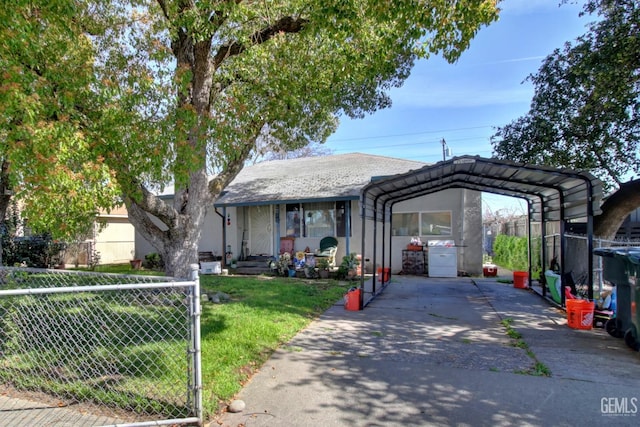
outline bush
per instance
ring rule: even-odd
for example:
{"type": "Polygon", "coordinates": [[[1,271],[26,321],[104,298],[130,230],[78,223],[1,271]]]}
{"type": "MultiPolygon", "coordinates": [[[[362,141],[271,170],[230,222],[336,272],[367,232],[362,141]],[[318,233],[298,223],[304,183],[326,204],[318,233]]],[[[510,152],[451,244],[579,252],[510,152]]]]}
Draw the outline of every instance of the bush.
{"type": "Polygon", "coordinates": [[[153,252],[155,253],[150,253],[146,255],[145,256],[145,268],[152,269],[162,269],[164,266],[164,262],[160,254],[153,252]]]}
{"type": "Polygon", "coordinates": [[[67,246],[64,242],[54,241],[48,233],[26,237],[12,237],[3,233],[2,240],[3,264],[10,266],[24,264],[29,267],[44,268],[52,267],[59,264],[64,261],[64,252],[67,246]]]}
{"type": "MultiPolygon", "coordinates": [[[[529,267],[528,250],[528,239],[525,237],[518,237],[503,235],[498,235],[494,241],[493,252],[494,250],[493,262],[500,266],[513,271],[528,271],[529,267]]],[[[532,248],[532,278],[538,278],[541,270],[539,261],[540,243],[539,239],[533,241],[532,248]]]]}

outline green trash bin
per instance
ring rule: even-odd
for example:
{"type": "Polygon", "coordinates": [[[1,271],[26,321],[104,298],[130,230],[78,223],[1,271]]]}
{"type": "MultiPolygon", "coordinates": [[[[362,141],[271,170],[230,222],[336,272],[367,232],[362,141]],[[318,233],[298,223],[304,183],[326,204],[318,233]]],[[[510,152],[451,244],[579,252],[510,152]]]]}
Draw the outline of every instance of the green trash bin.
{"type": "Polygon", "coordinates": [[[616,326],[623,332],[623,336],[627,345],[636,351],[640,350],[640,338],[638,334],[640,330],[640,312],[636,309],[640,303],[640,290],[637,283],[640,279],[640,247],[612,247],[594,249],[594,254],[603,257],[603,278],[616,285],[616,326]]]}

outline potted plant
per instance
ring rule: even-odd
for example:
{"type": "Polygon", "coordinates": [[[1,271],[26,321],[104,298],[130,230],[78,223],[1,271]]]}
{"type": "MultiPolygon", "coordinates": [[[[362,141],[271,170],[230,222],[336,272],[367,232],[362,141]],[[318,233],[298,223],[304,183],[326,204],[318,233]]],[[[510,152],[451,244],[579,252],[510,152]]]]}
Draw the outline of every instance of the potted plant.
{"type": "Polygon", "coordinates": [[[131,268],[137,270],[141,268],[142,264],[142,260],[140,259],[135,258],[135,249],[132,249],[131,252],[132,258],[130,261],[131,268]]]}
{"type": "Polygon", "coordinates": [[[349,279],[354,279],[357,275],[357,267],[360,263],[356,253],[350,253],[349,255],[345,255],[339,268],[340,276],[345,277],[349,279]]]}
{"type": "Polygon", "coordinates": [[[330,264],[328,259],[326,258],[318,258],[316,264],[319,274],[320,278],[327,279],[329,276],[329,272],[330,264]]]}
{"type": "MultiPolygon", "coordinates": [[[[290,266],[292,269],[291,259],[291,255],[287,252],[285,252],[279,256],[277,262],[275,263],[278,273],[283,276],[288,276],[289,274],[290,266]]],[[[294,276],[295,274],[295,268],[294,270],[294,276]]]]}
{"type": "Polygon", "coordinates": [[[237,260],[234,258],[232,258],[231,261],[230,266],[232,269],[236,269],[237,267],[237,260]]]}
{"type": "Polygon", "coordinates": [[[311,265],[306,265],[304,268],[305,277],[310,279],[318,277],[317,276],[317,270],[315,266],[311,265]]]}

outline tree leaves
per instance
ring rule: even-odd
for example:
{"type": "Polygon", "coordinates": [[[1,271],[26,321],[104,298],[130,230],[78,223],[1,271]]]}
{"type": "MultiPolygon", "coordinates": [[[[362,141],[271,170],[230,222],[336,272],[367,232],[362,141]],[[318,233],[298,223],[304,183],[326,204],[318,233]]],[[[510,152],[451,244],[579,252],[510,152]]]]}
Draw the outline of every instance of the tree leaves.
{"type": "Polygon", "coordinates": [[[386,91],[403,83],[417,58],[437,53],[454,62],[480,27],[497,19],[496,0],[289,0],[280,2],[203,0],[114,0],[107,2],[87,0],[53,0],[48,7],[44,0],[19,0],[15,10],[0,13],[12,27],[2,27],[2,37],[23,44],[29,61],[19,61],[20,45],[10,47],[13,64],[2,63],[15,80],[2,87],[13,95],[0,114],[0,119],[11,131],[15,154],[38,172],[25,181],[25,189],[38,193],[37,200],[44,218],[46,208],[62,203],[62,193],[88,212],[114,190],[119,190],[138,229],[164,255],[169,273],[174,273],[180,260],[168,252],[194,247],[205,210],[255,153],[258,141],[275,141],[285,150],[300,148],[311,142],[322,143],[335,129],[339,115],[358,117],[391,105],[386,91]],[[175,185],[175,199],[170,203],[153,196],[149,189],[175,185]],[[109,191],[94,198],[96,205],[82,206],[79,200],[102,182],[109,191]],[[42,67],[52,71],[42,91],[35,91],[42,67]],[[35,8],[42,20],[21,19],[35,8]],[[149,221],[147,213],[165,222],[160,226],[149,221]],[[87,180],[83,187],[66,187],[87,180]],[[216,175],[208,184],[207,174],[216,175]],[[43,194],[55,194],[46,201],[43,194]],[[17,28],[19,38],[10,32],[17,28]],[[33,81],[23,81],[28,74],[33,81]]]}
{"type": "Polygon", "coordinates": [[[629,178],[630,173],[640,174],[640,153],[638,145],[640,126],[640,11],[636,1],[591,0],[585,7],[585,12],[597,12],[601,18],[592,24],[589,32],[554,52],[545,59],[537,74],[530,76],[535,88],[535,94],[528,114],[499,129],[492,139],[496,155],[521,161],[590,170],[611,186],[616,185],[629,178]]]}

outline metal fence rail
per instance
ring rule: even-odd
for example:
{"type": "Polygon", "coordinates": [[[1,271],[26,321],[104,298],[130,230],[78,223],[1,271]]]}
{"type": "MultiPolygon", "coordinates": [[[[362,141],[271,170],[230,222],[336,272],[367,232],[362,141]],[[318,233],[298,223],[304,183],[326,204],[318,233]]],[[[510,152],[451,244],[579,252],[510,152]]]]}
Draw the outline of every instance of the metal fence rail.
{"type": "Polygon", "coordinates": [[[200,333],[199,282],[196,269],[190,281],[178,281],[162,277],[85,273],[53,270],[0,268],[0,384],[17,391],[45,393],[59,401],[59,406],[73,405],[88,413],[95,410],[112,415],[117,424],[160,425],[170,420],[174,424],[202,424],[202,413],[200,367],[200,333]]]}

